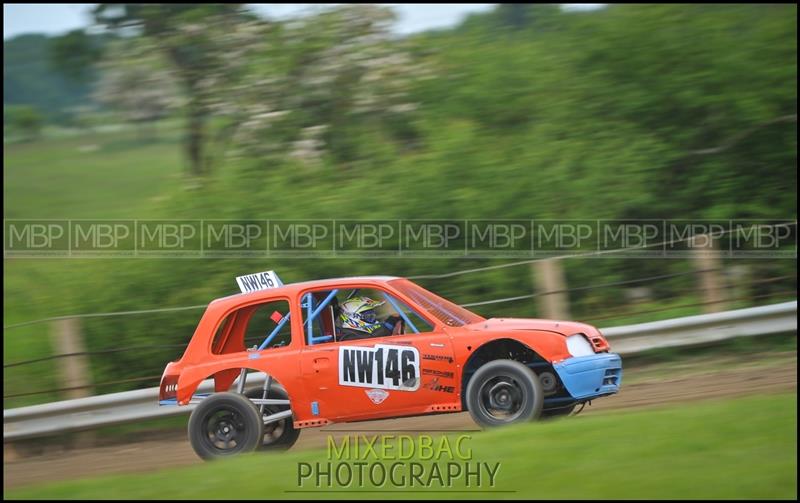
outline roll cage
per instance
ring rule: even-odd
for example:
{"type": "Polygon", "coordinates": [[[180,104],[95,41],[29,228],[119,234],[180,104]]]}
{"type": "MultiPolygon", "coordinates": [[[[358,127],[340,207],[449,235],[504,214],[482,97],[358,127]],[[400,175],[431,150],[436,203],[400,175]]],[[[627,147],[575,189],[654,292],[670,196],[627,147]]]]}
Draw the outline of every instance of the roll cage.
{"type": "MultiPolygon", "coordinates": [[[[329,341],[335,338],[335,326],[332,327],[334,334],[315,336],[314,325],[316,324],[319,332],[325,334],[320,325],[320,316],[336,297],[341,288],[333,288],[322,301],[315,305],[314,292],[308,292],[303,295],[300,307],[308,312],[304,325],[306,332],[306,341],[308,345],[312,345],[329,341]]],[[[414,334],[420,331],[400,306],[404,305],[411,310],[417,311],[420,309],[414,309],[381,288],[381,295],[399,314],[407,327],[411,329],[414,334]]],[[[288,312],[266,337],[262,343],[258,346],[258,350],[264,350],[283,328],[290,318],[292,312],[288,312]]]]}

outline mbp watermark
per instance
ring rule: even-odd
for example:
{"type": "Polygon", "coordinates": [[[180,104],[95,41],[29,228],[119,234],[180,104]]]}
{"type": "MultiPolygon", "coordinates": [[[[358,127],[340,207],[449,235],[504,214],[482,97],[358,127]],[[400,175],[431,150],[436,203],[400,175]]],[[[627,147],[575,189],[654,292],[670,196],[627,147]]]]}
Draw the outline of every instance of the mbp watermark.
{"type": "Polygon", "coordinates": [[[478,459],[470,445],[472,437],[466,434],[433,436],[424,434],[414,437],[410,435],[362,435],[347,435],[337,440],[329,435],[327,439],[327,459],[313,462],[298,462],[296,480],[298,489],[314,491],[320,490],[383,489],[423,489],[430,490],[459,488],[486,489],[497,488],[501,463],[496,461],[478,459]]]}
{"type": "Polygon", "coordinates": [[[202,249],[202,222],[189,220],[155,220],[138,222],[136,228],[137,244],[137,251],[139,255],[174,256],[190,256],[197,255],[202,249]]]}
{"type": "Polygon", "coordinates": [[[36,220],[14,221],[6,220],[4,224],[4,256],[49,257],[58,257],[69,256],[71,251],[70,224],[69,220],[36,220]]]}
{"type": "Polygon", "coordinates": [[[599,249],[597,231],[598,221],[588,220],[534,220],[533,225],[533,251],[535,256],[542,258],[560,256],[567,254],[589,253],[599,249]]]}
{"type": "Polygon", "coordinates": [[[771,225],[769,221],[755,220],[752,221],[735,221],[731,223],[733,231],[728,239],[728,248],[732,257],[797,258],[797,224],[771,225]]]}
{"type": "Polygon", "coordinates": [[[553,257],[683,258],[704,253],[713,253],[724,258],[797,258],[797,220],[647,220],[466,219],[399,220],[383,219],[339,220],[258,220],[183,219],[179,220],[29,220],[6,219],[4,223],[4,257],[37,258],[83,257],[92,258],[134,257],[165,258],[271,258],[325,258],[348,257],[379,258],[435,258],[442,257],[535,259],[553,257]]]}
{"type": "Polygon", "coordinates": [[[255,220],[237,221],[215,220],[203,220],[201,230],[203,239],[201,252],[203,256],[214,257],[256,257],[263,256],[268,249],[268,230],[266,222],[255,220]]]}
{"type": "Polygon", "coordinates": [[[411,220],[400,222],[402,248],[401,253],[420,257],[431,256],[463,256],[468,255],[467,240],[467,222],[463,220],[411,220]]]}
{"type": "Polygon", "coordinates": [[[490,256],[501,253],[507,256],[525,257],[529,255],[533,236],[532,223],[526,220],[469,220],[466,225],[467,235],[467,256],[490,256]]]}
{"type": "Polygon", "coordinates": [[[333,230],[335,235],[334,248],[334,254],[341,256],[355,255],[360,256],[366,254],[372,256],[388,256],[396,254],[402,247],[401,223],[396,220],[371,220],[367,221],[355,220],[336,220],[333,230]]]}
{"type": "Polygon", "coordinates": [[[267,222],[270,244],[267,254],[273,256],[294,258],[313,257],[320,257],[333,254],[335,240],[334,235],[334,220],[289,220],[287,221],[271,221],[267,222]]]}

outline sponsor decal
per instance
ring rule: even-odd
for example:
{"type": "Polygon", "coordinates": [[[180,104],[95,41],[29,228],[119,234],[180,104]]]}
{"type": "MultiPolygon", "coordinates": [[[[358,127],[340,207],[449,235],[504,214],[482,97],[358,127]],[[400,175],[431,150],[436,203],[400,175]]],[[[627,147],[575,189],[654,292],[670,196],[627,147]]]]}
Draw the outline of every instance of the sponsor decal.
{"type": "Polygon", "coordinates": [[[453,362],[453,358],[449,356],[445,355],[441,355],[423,354],[422,358],[423,360],[442,361],[448,361],[446,362],[451,363],[453,362]]]}
{"type": "Polygon", "coordinates": [[[443,371],[432,369],[428,369],[422,368],[422,375],[431,375],[446,378],[453,378],[455,373],[448,371],[443,371]]]}
{"type": "Polygon", "coordinates": [[[389,396],[389,392],[382,389],[370,389],[364,391],[373,403],[377,405],[381,403],[389,396]]]}
{"type": "Polygon", "coordinates": [[[438,391],[448,393],[455,393],[455,386],[446,386],[439,384],[439,378],[437,377],[428,383],[424,385],[424,388],[429,389],[432,391],[438,391]]]}
{"type": "Polygon", "coordinates": [[[353,346],[340,346],[339,351],[339,384],[343,386],[352,386],[403,391],[416,391],[419,387],[420,365],[419,351],[414,347],[378,344],[373,347],[353,346]]]}

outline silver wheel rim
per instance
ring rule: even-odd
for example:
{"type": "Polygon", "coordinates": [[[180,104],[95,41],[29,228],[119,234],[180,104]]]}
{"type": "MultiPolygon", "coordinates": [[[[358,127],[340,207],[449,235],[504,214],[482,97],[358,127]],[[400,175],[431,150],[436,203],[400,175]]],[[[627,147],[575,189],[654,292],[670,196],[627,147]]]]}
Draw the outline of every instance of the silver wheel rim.
{"type": "Polygon", "coordinates": [[[528,401],[524,388],[518,380],[508,375],[499,375],[491,378],[482,383],[478,391],[478,401],[481,411],[489,417],[498,422],[512,422],[520,417],[528,401]]]}

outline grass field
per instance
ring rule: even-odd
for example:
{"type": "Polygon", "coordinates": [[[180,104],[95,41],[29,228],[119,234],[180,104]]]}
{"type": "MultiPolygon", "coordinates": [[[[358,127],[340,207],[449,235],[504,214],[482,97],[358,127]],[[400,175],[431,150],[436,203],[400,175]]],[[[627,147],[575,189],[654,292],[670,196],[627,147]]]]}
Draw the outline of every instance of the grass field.
{"type": "MultiPolygon", "coordinates": [[[[494,486],[485,485],[467,487],[462,477],[452,480],[452,487],[444,486],[436,479],[412,492],[386,484],[379,487],[368,483],[362,487],[329,487],[323,478],[322,493],[311,476],[298,485],[299,463],[340,463],[323,450],[247,456],[236,459],[147,474],[118,476],[43,485],[4,492],[5,498],[143,498],[191,499],[196,498],[360,498],[467,498],[606,499],[655,498],[794,499],[797,494],[796,393],[715,401],[622,413],[616,412],[547,423],[538,423],[474,434],[462,445],[472,451],[465,457],[473,463],[499,463],[494,486]]],[[[414,457],[403,462],[419,462],[429,474],[434,463],[420,458],[418,450],[414,457]]],[[[449,458],[445,455],[435,462],[444,470],[449,458]]],[[[360,459],[369,464],[379,462],[369,454],[360,459]]],[[[387,466],[396,461],[383,456],[382,463],[387,466]]]]}

